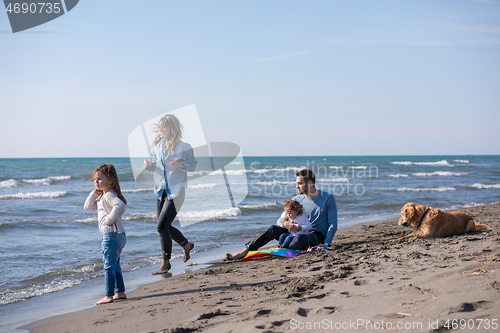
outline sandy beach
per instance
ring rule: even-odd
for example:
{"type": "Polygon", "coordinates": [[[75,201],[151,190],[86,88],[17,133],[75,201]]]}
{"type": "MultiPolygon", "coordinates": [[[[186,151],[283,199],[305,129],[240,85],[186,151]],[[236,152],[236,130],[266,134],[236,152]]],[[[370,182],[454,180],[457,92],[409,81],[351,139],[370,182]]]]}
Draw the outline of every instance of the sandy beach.
{"type": "Polygon", "coordinates": [[[500,221],[500,203],[459,209],[470,214],[476,222],[488,225],[493,231],[433,239],[414,239],[398,242],[389,241],[411,232],[409,228],[397,226],[396,219],[366,223],[339,230],[329,251],[319,251],[304,253],[294,258],[279,258],[240,262],[221,260],[209,267],[197,271],[168,278],[142,287],[128,294],[129,299],[42,320],[23,327],[33,332],[260,332],[376,331],[387,330],[410,332],[438,332],[453,328],[459,331],[500,331],[500,221]]]}

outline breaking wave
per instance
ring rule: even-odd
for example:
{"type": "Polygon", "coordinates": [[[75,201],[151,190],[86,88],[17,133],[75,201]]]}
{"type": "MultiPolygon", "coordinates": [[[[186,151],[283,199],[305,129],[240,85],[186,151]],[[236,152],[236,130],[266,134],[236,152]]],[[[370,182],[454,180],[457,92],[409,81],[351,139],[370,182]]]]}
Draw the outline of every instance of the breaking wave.
{"type": "Polygon", "coordinates": [[[17,182],[13,179],[9,179],[11,180],[8,180],[0,182],[0,188],[6,188],[15,187],[17,186],[17,182]]]}
{"type": "Polygon", "coordinates": [[[50,185],[53,183],[71,179],[71,176],[52,176],[54,177],[49,177],[37,179],[21,179],[21,183],[22,182],[34,185],[50,185]]]}
{"type": "Polygon", "coordinates": [[[403,187],[405,188],[400,188],[395,191],[403,191],[422,192],[440,192],[451,191],[455,191],[455,188],[449,187],[431,188],[411,188],[403,187]]]}
{"type": "Polygon", "coordinates": [[[44,192],[26,193],[8,194],[4,195],[0,195],[0,200],[19,199],[33,199],[54,198],[63,197],[67,195],[67,191],[55,191],[53,192],[44,192]]]}
{"type": "Polygon", "coordinates": [[[485,185],[485,184],[476,183],[472,185],[470,185],[470,187],[480,189],[485,189],[496,188],[500,188],[500,184],[485,185]]]}
{"type": "Polygon", "coordinates": [[[436,172],[424,173],[414,173],[411,175],[416,176],[424,177],[427,176],[459,176],[471,174],[470,172],[463,173],[455,172],[437,171],[436,172]]]}
{"type": "Polygon", "coordinates": [[[452,165],[445,160],[440,160],[442,161],[434,162],[417,162],[403,161],[399,161],[391,162],[391,164],[401,165],[405,165],[407,166],[412,165],[416,165],[435,166],[446,166],[453,167],[453,165],[452,165]]]}
{"type": "Polygon", "coordinates": [[[408,174],[389,174],[388,177],[398,178],[407,177],[408,177],[408,174]]]}
{"type": "Polygon", "coordinates": [[[188,185],[187,188],[192,189],[204,189],[213,188],[217,186],[217,184],[215,183],[207,183],[209,184],[204,184],[188,185]]]}

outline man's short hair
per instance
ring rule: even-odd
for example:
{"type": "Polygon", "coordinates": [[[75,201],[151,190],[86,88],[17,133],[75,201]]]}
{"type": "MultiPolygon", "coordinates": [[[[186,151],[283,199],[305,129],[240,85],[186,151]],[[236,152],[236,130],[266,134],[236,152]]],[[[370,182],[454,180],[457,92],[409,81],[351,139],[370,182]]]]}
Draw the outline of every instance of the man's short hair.
{"type": "Polygon", "coordinates": [[[310,169],[302,169],[296,173],[296,176],[299,177],[299,176],[303,178],[306,183],[310,182],[311,180],[314,185],[315,183],[315,176],[312,170],[310,169]]]}

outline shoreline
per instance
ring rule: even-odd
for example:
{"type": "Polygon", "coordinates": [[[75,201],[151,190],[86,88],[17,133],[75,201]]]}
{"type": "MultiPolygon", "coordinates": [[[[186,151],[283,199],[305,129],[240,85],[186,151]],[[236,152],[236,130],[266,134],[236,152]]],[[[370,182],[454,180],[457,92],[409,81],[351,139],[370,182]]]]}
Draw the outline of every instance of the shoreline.
{"type": "MultiPolygon", "coordinates": [[[[20,328],[36,321],[42,320],[56,316],[84,310],[95,307],[95,302],[102,297],[103,293],[104,279],[104,275],[96,278],[83,281],[78,285],[51,293],[45,294],[16,302],[7,304],[1,306],[0,319],[0,333],[17,332],[28,332],[20,328]],[[79,298],[77,304],[70,299],[79,298]]],[[[211,262],[220,259],[221,255],[225,256],[226,250],[222,250],[233,247],[225,246],[194,254],[188,264],[183,263],[181,258],[172,259],[172,268],[169,272],[169,276],[175,276],[191,273],[205,267],[211,266],[211,262]]],[[[124,272],[127,291],[128,295],[144,285],[151,284],[164,280],[165,277],[150,274],[160,268],[160,262],[150,266],[145,266],[133,271],[124,272]]]]}
{"type": "Polygon", "coordinates": [[[372,327],[356,327],[362,330],[377,330],[372,326],[383,321],[387,325],[420,323],[424,326],[407,330],[418,332],[442,329],[446,319],[466,319],[478,324],[478,318],[498,321],[500,282],[500,224],[499,220],[500,204],[458,208],[469,213],[477,223],[486,223],[493,231],[433,239],[413,239],[402,242],[388,242],[409,232],[408,228],[398,226],[395,219],[365,222],[346,228],[339,228],[329,251],[319,251],[302,254],[295,258],[281,258],[243,262],[218,260],[198,270],[140,286],[136,290],[129,292],[127,300],[44,319],[21,327],[36,332],[66,332],[70,326],[72,332],[103,331],[172,331],[182,328],[187,332],[256,331],[269,329],[281,332],[300,330],[317,331],[313,326],[318,323],[324,325],[359,320],[372,327]]]}
{"type": "MultiPolygon", "coordinates": [[[[0,333],[15,333],[26,332],[21,327],[56,316],[63,315],[95,307],[94,302],[102,297],[104,276],[83,281],[78,285],[58,291],[3,305],[0,315],[0,333]],[[65,301],[66,297],[70,299],[75,297],[82,301],[78,303],[70,301],[65,301]],[[53,304],[58,304],[54,308],[53,304]]],[[[187,265],[182,262],[180,258],[172,260],[173,265],[170,271],[172,277],[191,273],[206,267],[215,265],[225,258],[226,253],[239,251],[243,248],[245,243],[236,245],[226,246],[201,252],[195,254],[187,265]]],[[[159,269],[160,263],[154,265],[142,267],[134,271],[124,272],[128,295],[144,285],[152,284],[162,281],[166,277],[150,275],[150,273],[159,269]]],[[[392,215],[382,215],[339,220],[343,222],[338,230],[355,227],[365,223],[376,223],[384,221],[392,215]]],[[[277,246],[277,241],[269,243],[268,247],[277,246]]]]}

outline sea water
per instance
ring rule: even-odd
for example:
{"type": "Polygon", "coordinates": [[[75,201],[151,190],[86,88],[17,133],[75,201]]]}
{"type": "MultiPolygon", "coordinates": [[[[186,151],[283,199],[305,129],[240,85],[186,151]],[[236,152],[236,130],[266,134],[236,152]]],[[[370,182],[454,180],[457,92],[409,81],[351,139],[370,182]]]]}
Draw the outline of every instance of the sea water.
{"type": "MultiPolygon", "coordinates": [[[[230,162],[224,169],[210,170],[206,161],[200,161],[199,169],[189,173],[189,179],[185,202],[175,224],[190,241],[196,244],[193,256],[228,247],[242,248],[244,244],[276,221],[282,210],[282,201],[296,195],[295,173],[304,167],[311,168],[316,174],[317,187],[335,195],[338,208],[339,228],[370,219],[394,217],[405,203],[414,202],[438,208],[451,209],[472,205],[488,204],[500,201],[500,156],[322,156],[318,157],[246,157],[230,162]]],[[[127,243],[122,254],[121,263],[125,278],[141,268],[155,265],[160,262],[160,245],[156,229],[155,195],[150,188],[137,187],[129,158],[32,158],[28,159],[0,159],[0,306],[71,288],[104,275],[96,212],[88,212],[83,209],[84,202],[93,187],[93,181],[83,181],[102,162],[113,163],[117,169],[122,191],[128,202],[123,220],[127,235],[127,243]]],[[[173,258],[182,257],[182,248],[174,243],[173,258]]]]}

